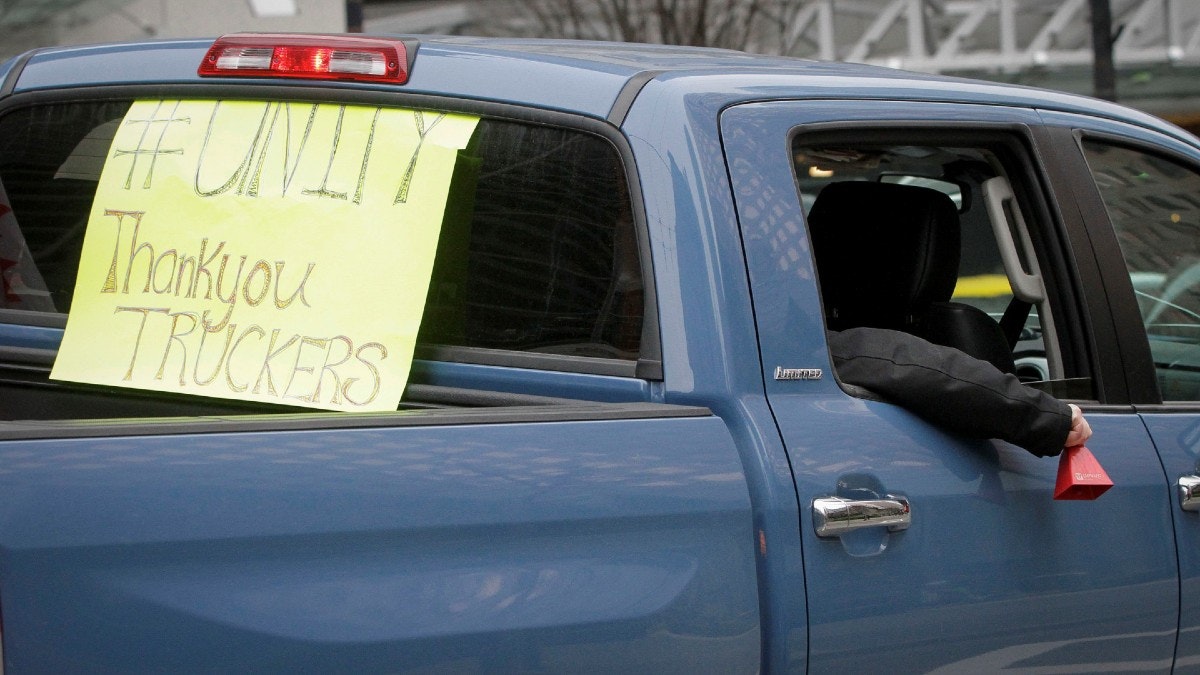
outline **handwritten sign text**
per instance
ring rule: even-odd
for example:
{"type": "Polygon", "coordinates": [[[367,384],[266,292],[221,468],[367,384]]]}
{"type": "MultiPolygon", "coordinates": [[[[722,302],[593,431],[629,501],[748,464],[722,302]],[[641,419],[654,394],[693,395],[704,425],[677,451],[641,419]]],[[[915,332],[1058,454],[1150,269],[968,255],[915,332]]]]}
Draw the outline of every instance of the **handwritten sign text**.
{"type": "Polygon", "coordinates": [[[466,116],[392,108],[287,102],[154,100],[134,102],[114,136],[91,211],[65,336],[51,376],[56,379],[338,410],[395,410],[406,383],[457,153],[468,141],[478,120],[466,116]]]}

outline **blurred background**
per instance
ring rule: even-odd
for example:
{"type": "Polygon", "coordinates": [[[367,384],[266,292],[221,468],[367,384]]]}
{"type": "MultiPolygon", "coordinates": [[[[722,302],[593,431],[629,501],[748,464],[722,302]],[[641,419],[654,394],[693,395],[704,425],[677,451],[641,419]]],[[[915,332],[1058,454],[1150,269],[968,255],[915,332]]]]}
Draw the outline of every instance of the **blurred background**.
{"type": "Polygon", "coordinates": [[[1108,98],[1160,116],[1200,133],[1200,0],[342,0],[0,0],[0,60],[36,47],[130,40],[212,36],[235,31],[410,33],[560,37],[717,46],[761,53],[877,64],[907,69],[1033,85],[1108,98]]]}

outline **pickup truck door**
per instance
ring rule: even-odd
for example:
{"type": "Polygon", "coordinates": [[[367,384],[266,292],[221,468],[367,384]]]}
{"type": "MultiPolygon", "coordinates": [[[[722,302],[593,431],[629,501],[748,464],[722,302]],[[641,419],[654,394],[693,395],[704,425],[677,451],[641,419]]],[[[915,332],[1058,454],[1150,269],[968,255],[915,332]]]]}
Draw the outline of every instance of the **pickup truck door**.
{"type": "Polygon", "coordinates": [[[753,551],[748,547],[750,508],[733,443],[719,418],[684,407],[655,414],[650,405],[594,406],[592,419],[541,421],[498,409],[494,424],[405,425],[399,413],[352,425],[306,417],[288,431],[270,418],[247,423],[210,419],[0,425],[0,586],[4,595],[4,661],[12,672],[194,672],[203,671],[360,672],[699,672],[755,672],[759,651],[753,551]]]}
{"type": "Polygon", "coordinates": [[[1075,362],[1092,377],[1094,400],[1081,401],[1096,434],[1088,445],[1117,484],[1097,501],[1053,501],[1057,464],[1000,441],[972,440],[945,433],[897,406],[851,395],[838,385],[828,354],[820,298],[794,166],[794,140],[814,132],[853,138],[880,134],[985,132],[1006,135],[1034,195],[1056,195],[1063,187],[1045,175],[1041,118],[1036,110],[1003,107],[858,100],[750,103],[725,110],[720,126],[745,247],[768,399],[786,444],[798,494],[809,624],[809,665],[812,672],[891,671],[993,671],[1007,668],[1107,670],[1171,668],[1178,615],[1178,573],[1166,481],[1147,430],[1129,402],[1112,345],[1112,324],[1077,212],[1045,202],[1031,209],[1073,249],[1059,252],[1073,273],[1064,279],[1087,334],[1068,326],[1076,343],[1095,346],[1075,362]],[[833,497],[909,504],[909,513],[835,536],[818,536],[813,502],[833,497]]]}
{"type": "Polygon", "coordinates": [[[1079,184],[1073,192],[1090,207],[1088,225],[1109,286],[1115,323],[1124,332],[1122,353],[1131,377],[1131,396],[1159,452],[1169,483],[1181,574],[1180,633],[1175,664],[1180,670],[1200,667],[1200,494],[1200,345],[1200,208],[1195,201],[1200,191],[1200,153],[1195,146],[1123,124],[1070,115],[1045,113],[1062,145],[1059,155],[1078,166],[1079,184]]]}

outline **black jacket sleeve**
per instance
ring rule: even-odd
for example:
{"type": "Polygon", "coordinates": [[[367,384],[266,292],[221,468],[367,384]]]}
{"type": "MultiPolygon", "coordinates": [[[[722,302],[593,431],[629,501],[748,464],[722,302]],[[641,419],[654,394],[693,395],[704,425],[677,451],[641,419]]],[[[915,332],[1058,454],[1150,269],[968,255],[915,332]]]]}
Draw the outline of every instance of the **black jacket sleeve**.
{"type": "Polygon", "coordinates": [[[1015,376],[1004,373],[985,361],[974,358],[957,349],[934,344],[907,333],[876,328],[853,328],[838,332],[829,331],[829,346],[838,378],[846,383],[863,387],[943,428],[968,437],[1001,439],[1022,447],[1038,456],[1054,456],[1061,452],[1071,425],[1071,411],[1068,405],[1047,394],[1022,384],[1015,376]]]}

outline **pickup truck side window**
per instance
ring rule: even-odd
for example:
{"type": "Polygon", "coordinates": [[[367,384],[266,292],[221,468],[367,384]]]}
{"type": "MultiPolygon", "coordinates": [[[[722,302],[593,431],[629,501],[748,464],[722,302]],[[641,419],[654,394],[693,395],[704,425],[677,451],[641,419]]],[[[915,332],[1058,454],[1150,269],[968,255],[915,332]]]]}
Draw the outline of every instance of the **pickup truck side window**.
{"type": "MultiPolygon", "coordinates": [[[[418,348],[445,347],[534,352],[628,360],[638,359],[643,315],[640,258],[622,162],[612,143],[596,135],[571,129],[484,118],[467,148],[459,154],[418,348]]],[[[0,220],[0,261],[9,287],[0,296],[0,322],[60,324],[69,310],[87,217],[114,130],[128,108],[129,101],[77,102],[18,107],[0,118],[0,183],[3,187],[5,217],[0,220]]],[[[460,350],[453,360],[471,361],[471,350],[460,350]]]]}
{"type": "Polygon", "coordinates": [[[934,134],[905,136],[899,131],[894,142],[796,137],[794,148],[795,170],[817,264],[827,327],[834,330],[863,326],[901,330],[965,351],[1019,377],[1023,382],[1067,398],[1089,399],[1095,396],[1092,380],[1082,371],[1081,360],[1064,359],[1054,328],[1048,285],[1038,274],[1031,241],[1043,224],[1023,192],[1030,195],[1028,163],[1021,160],[1019,145],[1000,138],[975,145],[964,135],[962,144],[943,142],[934,134]],[[1022,293],[1027,298],[1014,300],[1014,279],[1037,279],[1035,286],[1022,293]],[[1006,245],[1011,255],[1001,254],[1006,245]]]}
{"type": "Polygon", "coordinates": [[[1137,299],[1156,368],[1160,391],[1164,400],[1200,401],[1200,175],[1193,169],[1164,158],[1122,146],[1089,140],[1082,143],[1086,157],[1116,233],[1137,299]]]}

